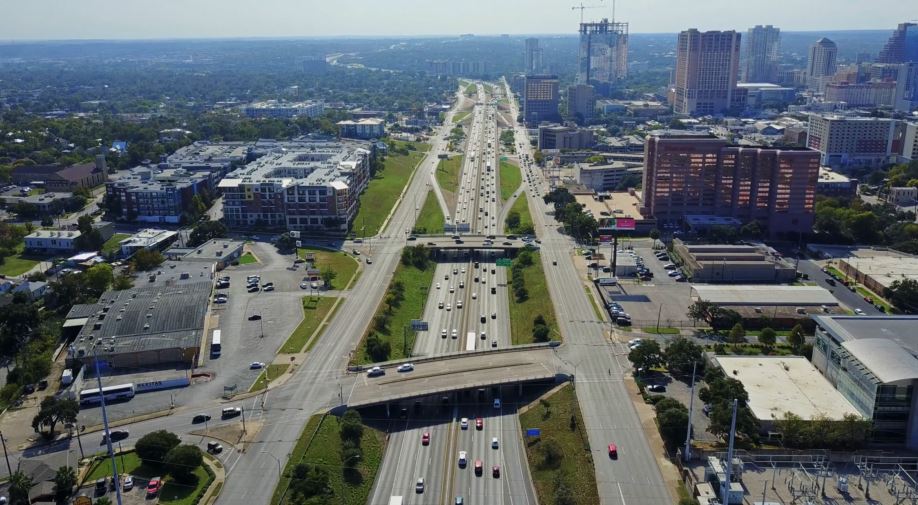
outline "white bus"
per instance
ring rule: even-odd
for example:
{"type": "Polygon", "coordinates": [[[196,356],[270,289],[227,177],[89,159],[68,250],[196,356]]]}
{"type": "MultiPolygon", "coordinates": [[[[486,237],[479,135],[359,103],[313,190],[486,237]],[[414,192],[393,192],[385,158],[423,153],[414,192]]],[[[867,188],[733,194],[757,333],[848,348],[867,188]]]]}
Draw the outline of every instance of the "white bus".
{"type": "Polygon", "coordinates": [[[104,387],[101,390],[101,394],[99,388],[85,389],[80,391],[79,396],[80,403],[88,405],[101,403],[103,395],[106,401],[112,401],[130,399],[135,396],[135,388],[133,383],[104,387]]]}
{"type": "Polygon", "coordinates": [[[211,357],[214,358],[219,357],[221,353],[221,330],[218,329],[213,331],[212,340],[210,350],[211,357]]]}
{"type": "Polygon", "coordinates": [[[466,344],[466,351],[474,351],[476,348],[476,336],[474,331],[467,333],[466,344]]]}

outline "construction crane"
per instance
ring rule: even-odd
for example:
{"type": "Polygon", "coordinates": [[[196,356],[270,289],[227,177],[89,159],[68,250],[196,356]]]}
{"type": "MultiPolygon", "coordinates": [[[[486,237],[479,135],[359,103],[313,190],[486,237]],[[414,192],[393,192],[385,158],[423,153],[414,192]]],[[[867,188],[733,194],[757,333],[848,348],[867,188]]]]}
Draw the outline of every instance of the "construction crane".
{"type": "Polygon", "coordinates": [[[584,10],[589,9],[601,8],[605,6],[601,5],[585,5],[581,2],[580,6],[572,6],[570,10],[580,10],[580,23],[582,24],[584,21],[584,10]]]}

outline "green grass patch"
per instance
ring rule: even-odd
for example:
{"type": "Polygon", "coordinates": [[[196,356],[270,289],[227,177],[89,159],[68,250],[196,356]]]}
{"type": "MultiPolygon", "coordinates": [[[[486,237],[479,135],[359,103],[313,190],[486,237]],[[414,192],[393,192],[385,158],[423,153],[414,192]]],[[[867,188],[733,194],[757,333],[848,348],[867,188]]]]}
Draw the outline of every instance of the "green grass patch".
{"type": "Polygon", "coordinates": [[[527,198],[523,194],[517,198],[508,213],[508,219],[515,211],[519,216],[519,224],[513,227],[509,227],[506,222],[504,223],[505,233],[524,234],[530,233],[534,228],[532,218],[529,210],[527,198]]]}
{"type": "Polygon", "coordinates": [[[570,491],[571,503],[586,505],[599,503],[598,492],[586,428],[577,401],[576,393],[571,385],[567,385],[547,398],[543,399],[519,417],[522,429],[538,428],[542,431],[540,437],[525,440],[526,453],[534,486],[540,503],[556,503],[556,488],[562,485],[570,491]],[[556,459],[546,458],[550,446],[561,452],[556,459]]]}
{"type": "Polygon", "coordinates": [[[15,249],[15,254],[5,257],[0,265],[0,274],[7,276],[18,276],[28,271],[38,264],[40,260],[27,256],[24,252],[25,245],[23,241],[15,249]]]}
{"type": "Polygon", "coordinates": [[[471,83],[467,85],[465,89],[464,94],[469,97],[474,97],[477,93],[477,87],[475,83],[471,83]]]}
{"type": "Polygon", "coordinates": [[[641,330],[646,333],[666,335],[675,335],[680,333],[680,330],[678,328],[670,327],[642,327],[641,330]]]}
{"type": "MultiPolygon", "coordinates": [[[[209,485],[214,477],[205,469],[203,465],[195,469],[194,473],[197,477],[197,482],[194,486],[175,483],[166,473],[163,469],[144,464],[135,452],[131,451],[115,456],[119,477],[127,474],[144,479],[148,479],[159,476],[164,477],[164,485],[160,492],[159,503],[173,505],[190,505],[196,503],[196,499],[209,485]]],[[[90,483],[102,477],[112,477],[112,465],[108,457],[97,461],[88,474],[84,482],[90,483]]],[[[141,485],[135,481],[135,487],[141,485]]]]}
{"type": "Polygon", "coordinates": [[[301,352],[310,337],[319,326],[334,305],[337,299],[336,297],[321,297],[315,298],[307,296],[302,298],[302,303],[304,314],[304,318],[290,336],[282,347],[279,353],[289,353],[289,354],[301,352]]]}
{"type": "Polygon", "coordinates": [[[251,252],[246,252],[240,256],[238,261],[240,265],[253,264],[258,263],[258,261],[255,257],[251,252]]]}
{"type": "Polygon", "coordinates": [[[398,199],[403,189],[408,182],[414,169],[423,158],[429,149],[429,144],[414,142],[392,142],[389,148],[390,154],[385,158],[383,170],[376,173],[369,183],[367,188],[360,197],[360,207],[353,224],[354,233],[361,237],[376,235],[398,199]],[[404,154],[395,153],[395,149],[410,146],[416,149],[404,154]]]}
{"type": "Polygon", "coordinates": [[[301,258],[306,258],[307,254],[313,254],[315,262],[314,266],[321,270],[330,269],[336,274],[334,280],[333,278],[328,289],[344,289],[355,275],[359,266],[359,262],[353,257],[342,251],[326,249],[314,247],[304,247],[302,248],[297,248],[297,255],[301,258]]]}
{"type": "Polygon", "coordinates": [[[267,369],[262,370],[258,377],[249,389],[249,392],[260,391],[266,388],[269,383],[277,379],[286,372],[290,365],[286,363],[284,364],[272,364],[268,365],[267,369]]]}
{"type": "Polygon", "coordinates": [[[555,311],[548,291],[547,284],[539,253],[533,251],[531,255],[533,260],[532,265],[524,268],[523,273],[524,284],[528,294],[527,299],[521,302],[516,299],[512,289],[508,291],[509,301],[512,345],[533,343],[533,336],[534,320],[537,315],[542,315],[551,331],[551,340],[560,340],[555,311]]]}
{"type": "Polygon", "coordinates": [[[458,191],[460,181],[461,169],[463,162],[463,156],[459,155],[446,160],[440,160],[435,173],[436,179],[441,189],[446,192],[455,193],[458,191]]]}
{"type": "Polygon", "coordinates": [[[385,445],[385,435],[380,431],[364,426],[360,444],[363,454],[359,464],[352,470],[345,469],[340,456],[342,441],[340,435],[340,419],[332,415],[315,415],[309,419],[300,436],[271,499],[271,505],[290,503],[290,494],[286,492],[290,483],[290,476],[294,467],[300,463],[318,466],[327,470],[329,475],[329,486],[333,494],[325,503],[331,503],[347,505],[362,505],[366,503],[381,462],[385,445]]]}
{"type": "Polygon", "coordinates": [[[409,330],[405,341],[404,327],[410,327],[410,319],[418,319],[422,317],[427,294],[432,282],[435,269],[435,263],[431,261],[423,271],[412,265],[406,265],[400,262],[390,283],[390,287],[400,281],[404,286],[404,298],[398,306],[393,308],[390,315],[388,324],[382,329],[376,328],[375,320],[386,311],[385,300],[381,303],[377,310],[368,332],[361,341],[353,358],[357,364],[368,364],[375,361],[367,354],[366,344],[367,338],[372,334],[377,335],[381,341],[388,342],[390,349],[388,360],[394,360],[408,357],[414,346],[415,333],[409,330]]]}
{"type": "Polygon", "coordinates": [[[603,320],[603,315],[601,310],[590,287],[585,286],[584,288],[588,298],[590,302],[594,312],[598,320],[603,320]]]}
{"type": "Polygon", "coordinates": [[[454,114],[453,119],[453,123],[458,123],[462,121],[468,117],[471,113],[471,111],[459,111],[454,114]]]}
{"type": "Polygon", "coordinates": [[[413,233],[418,234],[442,234],[444,231],[445,219],[443,213],[436,196],[433,191],[429,191],[425,200],[424,204],[420,209],[413,233]]]}
{"type": "Polygon", "coordinates": [[[129,234],[119,233],[114,233],[112,237],[105,242],[102,247],[101,252],[105,254],[110,253],[115,253],[120,252],[120,242],[125,239],[129,238],[131,236],[129,234]]]}
{"type": "Polygon", "coordinates": [[[505,161],[501,161],[499,167],[499,177],[500,193],[502,202],[506,202],[510,198],[514,191],[518,189],[522,182],[521,169],[516,165],[505,161]]]}

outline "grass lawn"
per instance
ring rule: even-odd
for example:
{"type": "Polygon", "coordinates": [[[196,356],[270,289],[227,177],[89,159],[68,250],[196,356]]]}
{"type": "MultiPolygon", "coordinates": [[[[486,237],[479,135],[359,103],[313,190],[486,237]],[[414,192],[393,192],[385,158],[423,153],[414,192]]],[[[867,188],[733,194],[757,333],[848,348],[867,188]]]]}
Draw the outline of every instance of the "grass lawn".
{"type": "Polygon", "coordinates": [[[38,259],[32,259],[24,254],[24,241],[15,248],[15,254],[5,258],[0,266],[0,274],[7,276],[15,276],[20,275],[28,271],[40,262],[38,259]]]}
{"type": "Polygon", "coordinates": [[[512,289],[508,290],[510,310],[512,345],[533,343],[532,336],[535,316],[541,314],[551,330],[551,340],[560,340],[555,311],[549,294],[539,252],[532,253],[533,264],[525,268],[523,276],[526,288],[528,292],[528,298],[522,302],[517,302],[512,289]]]}
{"type": "Polygon", "coordinates": [[[501,161],[499,167],[500,171],[499,176],[500,192],[502,203],[509,199],[513,192],[517,190],[522,182],[520,168],[514,164],[505,161],[501,161]]]}
{"type": "Polygon", "coordinates": [[[453,121],[454,123],[458,123],[467,118],[471,113],[471,111],[460,111],[455,113],[453,117],[453,121]]]}
{"type": "Polygon", "coordinates": [[[526,453],[534,486],[540,503],[555,503],[555,488],[558,483],[563,484],[570,490],[572,503],[585,505],[599,503],[598,491],[596,483],[592,457],[589,448],[589,443],[575,392],[571,385],[566,385],[548,398],[541,400],[527,411],[519,416],[522,429],[538,428],[542,431],[539,438],[525,440],[526,453]],[[550,443],[555,444],[561,451],[560,459],[552,464],[546,464],[542,447],[550,443]],[[572,415],[576,420],[575,428],[571,429],[570,422],[572,415]]]}
{"type": "Polygon", "coordinates": [[[305,247],[303,248],[297,248],[297,255],[301,258],[305,258],[307,253],[311,253],[315,255],[315,266],[321,270],[329,268],[337,275],[331,282],[329,289],[344,289],[355,274],[359,266],[359,262],[353,257],[342,251],[332,250],[313,247],[305,247]]]}
{"type": "Polygon", "coordinates": [[[361,237],[376,235],[379,231],[418,163],[422,160],[429,148],[428,144],[416,142],[392,142],[389,153],[384,162],[384,169],[377,173],[370,181],[367,188],[360,197],[360,207],[353,225],[355,233],[361,237]],[[393,153],[394,149],[404,145],[410,145],[417,149],[405,155],[393,153]]]}
{"type": "Polygon", "coordinates": [[[603,315],[601,310],[596,300],[592,290],[590,287],[585,286],[584,288],[592,307],[595,315],[599,321],[603,320],[603,315]]]}
{"type": "MultiPolygon", "coordinates": [[[[135,452],[131,451],[115,457],[118,470],[120,477],[126,473],[143,479],[147,479],[158,476],[165,476],[165,483],[161,491],[158,503],[174,505],[189,505],[196,503],[196,499],[209,485],[213,478],[202,465],[193,472],[198,477],[196,486],[180,485],[167,476],[165,470],[144,465],[135,452]]],[[[110,477],[113,472],[109,458],[97,462],[88,475],[85,482],[90,482],[103,477],[110,477]]],[[[135,486],[140,484],[135,482],[135,486]]]]}
{"type": "Polygon", "coordinates": [[[517,212],[520,216],[520,223],[518,228],[511,230],[507,229],[506,223],[504,223],[505,232],[516,233],[521,233],[521,230],[530,229],[534,227],[532,219],[529,210],[527,198],[523,195],[522,195],[516,199],[509,212],[517,212]]]}
{"type": "Polygon", "coordinates": [[[264,369],[249,389],[249,392],[264,390],[267,384],[275,380],[287,371],[290,365],[286,363],[282,364],[270,364],[265,371],[264,369]],[[265,382],[267,372],[267,383],[265,382]]]}
{"type": "Polygon", "coordinates": [[[668,327],[642,327],[641,330],[646,333],[666,335],[675,335],[680,333],[680,330],[678,328],[668,327]]]}
{"type": "Polygon", "coordinates": [[[466,96],[471,97],[476,95],[477,93],[477,88],[476,84],[472,83],[469,83],[466,87],[464,93],[466,96]]]}
{"type": "Polygon", "coordinates": [[[325,468],[329,475],[329,485],[334,496],[329,498],[327,503],[350,505],[362,505],[366,503],[382,459],[385,443],[385,435],[380,431],[364,426],[360,445],[364,454],[354,471],[343,468],[340,453],[341,444],[339,419],[332,415],[314,415],[307,423],[285,467],[283,476],[277,486],[271,500],[271,505],[278,505],[289,502],[289,496],[284,494],[290,483],[289,475],[297,464],[304,463],[325,468]]]}
{"type": "Polygon", "coordinates": [[[247,252],[243,254],[243,255],[239,257],[239,264],[242,265],[258,263],[258,261],[255,257],[251,252],[247,252]]]}
{"type": "Polygon", "coordinates": [[[459,186],[463,156],[459,155],[446,160],[440,160],[435,173],[437,182],[443,191],[452,193],[456,193],[459,186]]]}
{"type": "MultiPolygon", "coordinates": [[[[403,283],[405,296],[399,307],[395,308],[391,314],[389,323],[384,331],[377,331],[372,324],[367,333],[361,341],[353,359],[359,364],[366,364],[374,362],[366,351],[366,338],[373,333],[377,334],[381,340],[389,342],[391,350],[388,360],[393,360],[407,357],[404,351],[406,347],[404,341],[403,328],[410,325],[411,319],[422,318],[427,292],[431,285],[435,269],[435,263],[430,261],[425,270],[420,270],[413,266],[406,266],[400,262],[391,281],[390,286],[399,281],[403,283]]],[[[414,333],[409,330],[407,338],[407,349],[409,353],[414,344],[414,333]]],[[[386,309],[382,303],[378,308],[376,313],[381,314],[386,309]]]]}
{"type": "Polygon", "coordinates": [[[120,249],[120,241],[130,237],[130,234],[116,233],[103,244],[101,252],[106,253],[118,252],[120,249]]]}
{"type": "Polygon", "coordinates": [[[445,219],[441,208],[433,191],[429,191],[425,200],[424,204],[421,208],[414,229],[416,234],[442,234],[444,230],[445,219]]]}
{"type": "Polygon", "coordinates": [[[337,299],[336,297],[319,297],[318,299],[307,296],[302,299],[304,315],[303,319],[284,344],[280,351],[282,353],[300,353],[310,337],[315,331],[334,305],[337,299]]]}

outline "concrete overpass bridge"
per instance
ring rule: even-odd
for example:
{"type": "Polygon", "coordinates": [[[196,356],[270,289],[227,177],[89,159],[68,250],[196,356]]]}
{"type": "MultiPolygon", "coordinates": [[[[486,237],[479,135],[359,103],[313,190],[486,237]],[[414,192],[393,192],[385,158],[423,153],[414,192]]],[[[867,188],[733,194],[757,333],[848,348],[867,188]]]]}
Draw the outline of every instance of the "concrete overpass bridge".
{"type": "Polygon", "coordinates": [[[537,243],[524,241],[517,236],[495,235],[486,236],[478,235],[453,235],[451,236],[426,236],[418,237],[414,240],[409,240],[408,245],[424,245],[432,250],[435,257],[441,254],[457,253],[472,253],[493,256],[513,256],[518,251],[526,247],[539,247],[537,243]]]}

